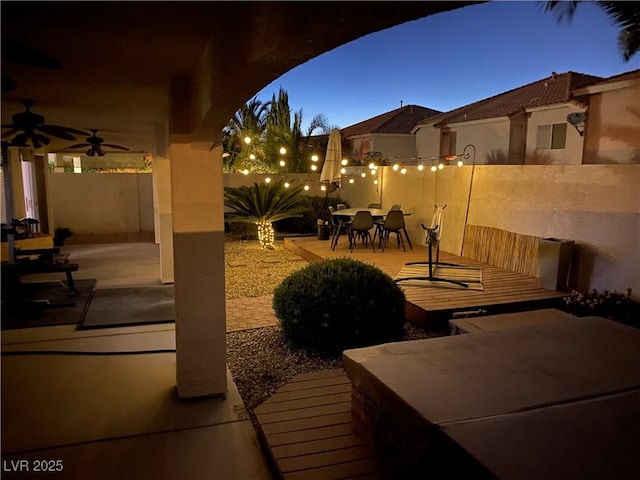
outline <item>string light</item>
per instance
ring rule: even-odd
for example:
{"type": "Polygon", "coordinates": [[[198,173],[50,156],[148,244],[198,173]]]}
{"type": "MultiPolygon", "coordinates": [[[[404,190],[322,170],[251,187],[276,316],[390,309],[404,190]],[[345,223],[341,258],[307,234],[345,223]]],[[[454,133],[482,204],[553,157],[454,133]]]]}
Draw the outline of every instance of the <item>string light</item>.
{"type": "Polygon", "coordinates": [[[458,167],[462,167],[464,163],[460,158],[457,163],[458,167]]]}
{"type": "Polygon", "coordinates": [[[310,187],[308,186],[310,185],[305,184],[304,186],[304,190],[307,191],[308,191],[310,187]]]}
{"type": "Polygon", "coordinates": [[[342,159],[341,162],[342,166],[346,166],[348,164],[348,160],[346,159],[342,159]]]}
{"type": "Polygon", "coordinates": [[[322,190],[320,191],[324,191],[322,192],[326,191],[326,187],[325,185],[321,185],[320,189],[322,190]]]}
{"type": "Polygon", "coordinates": [[[400,169],[400,173],[403,175],[406,174],[407,170],[404,166],[403,166],[401,170],[400,169]]]}
{"type": "Polygon", "coordinates": [[[318,157],[316,154],[313,154],[311,158],[311,159],[313,162],[317,162],[319,158],[318,157]]]}
{"type": "Polygon", "coordinates": [[[378,185],[378,183],[379,183],[377,178],[375,178],[373,183],[376,185],[378,185]]]}
{"type": "Polygon", "coordinates": [[[394,164],[392,168],[393,168],[394,171],[397,171],[399,169],[399,165],[397,164],[398,163],[394,164]]]}
{"type": "Polygon", "coordinates": [[[442,170],[444,168],[444,164],[443,163],[439,163],[438,168],[438,169],[442,170]]]}
{"type": "Polygon", "coordinates": [[[251,153],[249,156],[249,157],[251,160],[255,160],[256,158],[255,154],[251,153]]]}
{"type": "Polygon", "coordinates": [[[267,184],[271,182],[271,178],[270,177],[266,177],[265,179],[265,183],[267,183],[267,184]]]}
{"type": "Polygon", "coordinates": [[[372,161],[371,164],[370,162],[368,166],[369,168],[370,169],[374,169],[375,167],[375,165],[372,161]]]}
{"type": "Polygon", "coordinates": [[[286,162],[283,160],[280,160],[279,164],[282,168],[283,167],[286,165],[286,162]]]}
{"type": "Polygon", "coordinates": [[[245,136],[244,139],[245,144],[249,145],[251,142],[251,138],[249,136],[245,136]]]}
{"type": "Polygon", "coordinates": [[[311,170],[315,172],[317,170],[317,166],[314,164],[311,165],[311,170]]]}
{"type": "Polygon", "coordinates": [[[436,172],[437,170],[437,168],[435,164],[431,166],[431,170],[432,172],[436,172]]]}
{"type": "Polygon", "coordinates": [[[249,174],[249,170],[245,168],[242,172],[244,175],[248,175],[249,174]]]}
{"type": "Polygon", "coordinates": [[[284,185],[285,188],[289,188],[290,185],[289,182],[285,182],[284,185]]]}
{"type": "Polygon", "coordinates": [[[344,168],[341,168],[340,172],[342,173],[340,174],[346,174],[346,168],[342,167],[344,168]]]}
{"type": "Polygon", "coordinates": [[[362,178],[366,177],[366,173],[364,172],[362,172],[361,175],[361,177],[364,177],[362,178]]]}
{"type": "Polygon", "coordinates": [[[419,163],[418,168],[419,171],[423,171],[424,169],[424,165],[421,163],[419,163]]]}
{"type": "Polygon", "coordinates": [[[279,153],[283,155],[287,153],[287,151],[285,147],[280,147],[279,152],[279,153]]]}
{"type": "Polygon", "coordinates": [[[350,184],[353,184],[354,183],[354,179],[352,178],[350,178],[349,181],[350,184]]]}

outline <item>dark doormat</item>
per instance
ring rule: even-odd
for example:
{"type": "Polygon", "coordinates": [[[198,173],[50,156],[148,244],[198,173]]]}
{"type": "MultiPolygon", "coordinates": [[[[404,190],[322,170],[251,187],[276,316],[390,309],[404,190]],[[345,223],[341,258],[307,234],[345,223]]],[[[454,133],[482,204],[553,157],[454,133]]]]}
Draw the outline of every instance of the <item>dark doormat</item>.
{"type": "Polygon", "coordinates": [[[68,284],[62,281],[48,282],[25,282],[8,299],[3,291],[1,330],[76,324],[80,322],[87,309],[96,281],[95,279],[84,279],[75,281],[77,291],[76,295],[70,296],[68,284]]]}
{"type": "Polygon", "coordinates": [[[174,285],[163,285],[161,286],[102,289],[96,289],[84,319],[78,325],[78,329],[88,329],[118,327],[175,322],[174,285]]]}

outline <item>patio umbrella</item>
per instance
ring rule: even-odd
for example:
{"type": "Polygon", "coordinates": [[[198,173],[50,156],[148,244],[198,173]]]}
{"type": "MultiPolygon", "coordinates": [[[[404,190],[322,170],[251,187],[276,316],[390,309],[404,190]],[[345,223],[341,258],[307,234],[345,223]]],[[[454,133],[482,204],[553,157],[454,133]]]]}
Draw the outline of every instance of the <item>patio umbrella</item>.
{"type": "Polygon", "coordinates": [[[325,213],[322,219],[327,220],[324,216],[328,210],[328,194],[334,191],[340,186],[341,176],[341,161],[342,157],[341,138],[339,129],[335,128],[331,131],[329,138],[325,158],[321,172],[320,178],[320,182],[326,184],[325,195],[325,213]]]}

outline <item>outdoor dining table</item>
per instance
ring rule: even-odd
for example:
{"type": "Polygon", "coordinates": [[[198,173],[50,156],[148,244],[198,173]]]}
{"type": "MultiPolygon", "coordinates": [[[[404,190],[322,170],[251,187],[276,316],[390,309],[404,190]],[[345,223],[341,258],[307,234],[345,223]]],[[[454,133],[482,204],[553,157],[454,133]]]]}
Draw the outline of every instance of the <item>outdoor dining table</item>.
{"type": "MultiPolygon", "coordinates": [[[[337,217],[339,220],[339,225],[336,227],[332,238],[331,249],[334,250],[338,242],[344,222],[353,219],[359,211],[369,211],[374,221],[379,220],[383,220],[387,217],[388,210],[376,208],[367,208],[363,207],[361,208],[349,208],[335,211],[330,215],[337,217]]],[[[410,239],[407,237],[408,242],[411,248],[412,247],[410,239]]],[[[407,216],[411,214],[405,212],[404,215],[407,216]]]]}

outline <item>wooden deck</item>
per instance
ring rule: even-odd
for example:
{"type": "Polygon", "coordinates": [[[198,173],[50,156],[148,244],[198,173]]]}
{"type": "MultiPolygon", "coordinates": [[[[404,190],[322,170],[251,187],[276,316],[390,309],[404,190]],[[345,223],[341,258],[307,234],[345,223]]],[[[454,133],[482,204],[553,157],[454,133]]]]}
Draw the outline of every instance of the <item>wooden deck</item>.
{"type": "MultiPolygon", "coordinates": [[[[441,251],[439,260],[466,266],[482,266],[483,291],[446,288],[429,288],[401,285],[406,295],[406,316],[416,325],[427,328],[443,328],[455,312],[466,312],[484,310],[490,315],[543,308],[552,308],[560,306],[565,292],[547,290],[541,287],[538,278],[521,274],[441,251]]],[[[351,254],[348,248],[346,239],[341,237],[337,247],[333,252],[330,248],[330,241],[322,241],[312,237],[285,238],[285,247],[311,262],[315,262],[327,258],[350,257],[375,265],[394,278],[399,273],[406,262],[427,261],[427,251],[425,246],[414,246],[413,250],[403,251],[392,246],[387,247],[383,253],[377,249],[375,253],[359,244],[351,254]]]]}
{"type": "Polygon", "coordinates": [[[276,467],[281,480],[326,480],[337,479],[380,480],[386,479],[382,464],[372,453],[351,426],[351,384],[342,369],[338,369],[297,375],[291,382],[283,386],[272,396],[256,408],[254,412],[259,423],[259,434],[276,467]]]}

